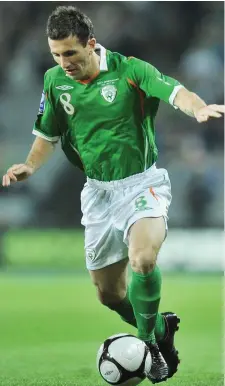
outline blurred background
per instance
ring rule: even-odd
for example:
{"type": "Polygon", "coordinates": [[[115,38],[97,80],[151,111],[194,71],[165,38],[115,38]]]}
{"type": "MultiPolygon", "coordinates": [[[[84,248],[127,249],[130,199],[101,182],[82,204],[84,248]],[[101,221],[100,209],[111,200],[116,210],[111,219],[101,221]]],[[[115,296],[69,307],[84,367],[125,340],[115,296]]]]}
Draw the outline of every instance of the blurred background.
{"type": "MultiPolygon", "coordinates": [[[[113,313],[99,304],[85,268],[83,230],[81,226],[80,193],[85,181],[84,175],[69,163],[59,147],[50,161],[29,180],[0,190],[0,386],[103,386],[95,368],[95,355],[102,339],[119,332],[137,333],[130,326],[126,325],[113,313]]],[[[224,3],[216,1],[200,2],[166,2],[162,1],[130,2],[51,2],[0,2],[0,172],[1,176],[12,164],[24,162],[34,139],[32,129],[39,107],[45,71],[54,64],[48,49],[45,27],[48,16],[57,5],[76,5],[90,17],[94,24],[97,41],[110,50],[137,57],[150,62],[162,72],[177,79],[189,89],[195,92],[209,104],[224,104],[224,3]]],[[[162,103],[156,121],[157,142],[159,149],[158,167],[167,168],[171,179],[173,199],[169,214],[169,233],[160,253],[160,266],[164,274],[163,279],[162,311],[177,311],[182,321],[177,341],[182,360],[181,369],[172,381],[174,386],[184,386],[191,384],[197,386],[222,386],[221,370],[222,366],[222,277],[224,248],[223,235],[223,189],[224,125],[223,118],[199,125],[191,118],[162,103]]]]}
{"type": "MultiPolygon", "coordinates": [[[[97,41],[110,50],[137,57],[150,62],[162,72],[176,78],[189,89],[195,92],[208,103],[224,104],[224,2],[218,2],[97,2],[31,2],[0,2],[0,49],[4,54],[0,64],[0,174],[2,175],[11,164],[24,162],[35,137],[30,133],[38,111],[43,84],[43,76],[46,70],[55,64],[49,52],[45,31],[47,17],[56,6],[62,4],[72,4],[77,6],[91,18],[94,24],[97,41]]],[[[168,169],[172,185],[173,201],[169,212],[171,235],[174,229],[179,231],[179,237],[171,242],[180,242],[180,234],[189,236],[200,234],[205,241],[205,230],[210,245],[214,244],[218,253],[218,244],[209,237],[221,234],[224,216],[223,207],[223,146],[224,140],[223,119],[216,120],[200,125],[191,118],[161,102],[156,124],[159,153],[158,167],[164,167],[168,169]]],[[[44,256],[38,249],[47,242],[53,257],[58,250],[60,261],[65,242],[71,251],[70,264],[74,262],[73,252],[77,249],[74,229],[80,229],[80,193],[86,177],[80,172],[70,165],[59,147],[50,162],[39,171],[29,180],[6,189],[0,188],[0,240],[1,262],[9,265],[23,257],[27,262],[37,260],[42,256],[42,264],[48,260],[50,256],[44,256]],[[45,242],[47,229],[51,229],[50,237],[45,242]]],[[[186,261],[186,257],[179,253],[179,265],[186,261]]],[[[219,254],[214,252],[214,264],[218,264],[219,254]]],[[[201,254],[209,256],[208,246],[201,254]]],[[[196,239],[196,248],[204,245],[196,239]]],[[[82,252],[80,262],[83,267],[82,252]]]]}

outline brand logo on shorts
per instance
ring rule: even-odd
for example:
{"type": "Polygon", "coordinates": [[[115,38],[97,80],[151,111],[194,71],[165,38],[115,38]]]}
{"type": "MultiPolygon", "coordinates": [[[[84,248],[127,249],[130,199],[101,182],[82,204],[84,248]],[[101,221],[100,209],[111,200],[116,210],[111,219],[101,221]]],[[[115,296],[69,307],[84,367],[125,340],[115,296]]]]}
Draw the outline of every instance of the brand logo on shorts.
{"type": "Polygon", "coordinates": [[[106,101],[111,103],[115,100],[117,93],[117,88],[113,85],[109,85],[102,87],[101,92],[101,94],[106,101]]]}
{"type": "Polygon", "coordinates": [[[86,259],[90,261],[94,261],[95,257],[96,257],[96,253],[94,249],[88,248],[86,250],[86,259]]]}

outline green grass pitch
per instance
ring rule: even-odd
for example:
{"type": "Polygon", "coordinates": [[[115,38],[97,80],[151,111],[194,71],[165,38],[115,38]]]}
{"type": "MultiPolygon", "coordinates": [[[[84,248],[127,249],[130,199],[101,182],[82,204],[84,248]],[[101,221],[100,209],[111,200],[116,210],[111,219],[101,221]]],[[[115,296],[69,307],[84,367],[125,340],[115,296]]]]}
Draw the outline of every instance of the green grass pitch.
{"type": "MultiPolygon", "coordinates": [[[[35,275],[9,275],[2,273],[0,279],[0,386],[102,386],[106,385],[97,372],[95,365],[96,352],[102,341],[109,336],[116,333],[125,332],[135,333],[135,329],[121,321],[117,315],[99,304],[95,295],[95,290],[90,283],[88,275],[63,275],[59,276],[35,275]]],[[[181,326],[176,338],[176,342],[182,360],[179,371],[171,380],[167,381],[166,386],[223,386],[222,367],[222,278],[218,276],[164,275],[163,290],[161,310],[169,310],[176,311],[181,317],[181,326]]],[[[150,385],[150,381],[143,381],[143,385],[150,385]]]]}

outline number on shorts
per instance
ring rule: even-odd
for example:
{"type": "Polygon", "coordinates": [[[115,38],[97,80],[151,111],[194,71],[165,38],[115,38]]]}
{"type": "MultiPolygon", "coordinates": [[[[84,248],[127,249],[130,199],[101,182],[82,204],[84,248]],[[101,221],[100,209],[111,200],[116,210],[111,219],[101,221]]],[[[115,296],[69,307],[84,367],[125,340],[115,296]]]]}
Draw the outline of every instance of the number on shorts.
{"type": "Polygon", "coordinates": [[[144,210],[148,209],[147,204],[147,199],[146,201],[145,196],[141,196],[139,197],[135,200],[135,204],[136,210],[144,210]]]}

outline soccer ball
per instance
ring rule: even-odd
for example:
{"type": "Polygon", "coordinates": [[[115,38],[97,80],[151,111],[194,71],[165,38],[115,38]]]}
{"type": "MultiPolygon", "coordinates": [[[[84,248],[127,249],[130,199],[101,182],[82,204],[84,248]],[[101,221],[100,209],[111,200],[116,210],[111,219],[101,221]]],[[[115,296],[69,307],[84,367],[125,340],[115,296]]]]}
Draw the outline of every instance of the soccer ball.
{"type": "Polygon", "coordinates": [[[141,383],[146,378],[146,374],[150,371],[152,363],[151,355],[148,348],[144,342],[132,335],[128,334],[120,334],[109,337],[100,347],[97,354],[97,367],[101,375],[106,382],[112,385],[135,386],[141,383]]]}

